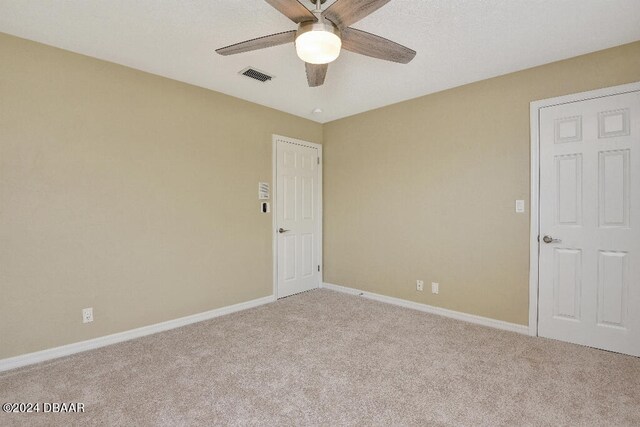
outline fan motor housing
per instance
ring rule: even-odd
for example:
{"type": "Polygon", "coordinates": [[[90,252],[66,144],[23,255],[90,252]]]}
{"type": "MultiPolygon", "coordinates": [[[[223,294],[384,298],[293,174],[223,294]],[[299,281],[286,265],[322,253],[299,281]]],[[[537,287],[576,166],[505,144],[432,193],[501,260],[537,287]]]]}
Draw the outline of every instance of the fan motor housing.
{"type": "Polygon", "coordinates": [[[340,29],[330,21],[326,20],[316,22],[308,21],[300,23],[298,29],[296,33],[296,39],[306,32],[313,31],[324,31],[329,32],[335,34],[338,38],[342,39],[340,29]]]}

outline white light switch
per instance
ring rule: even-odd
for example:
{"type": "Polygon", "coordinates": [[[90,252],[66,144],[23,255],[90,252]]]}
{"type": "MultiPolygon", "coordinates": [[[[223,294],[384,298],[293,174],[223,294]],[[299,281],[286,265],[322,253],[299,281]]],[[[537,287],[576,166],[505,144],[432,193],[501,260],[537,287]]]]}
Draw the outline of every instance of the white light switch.
{"type": "Polygon", "coordinates": [[[516,200],[515,203],[515,209],[516,213],[524,213],[525,211],[525,201],[523,200],[516,200]]]}

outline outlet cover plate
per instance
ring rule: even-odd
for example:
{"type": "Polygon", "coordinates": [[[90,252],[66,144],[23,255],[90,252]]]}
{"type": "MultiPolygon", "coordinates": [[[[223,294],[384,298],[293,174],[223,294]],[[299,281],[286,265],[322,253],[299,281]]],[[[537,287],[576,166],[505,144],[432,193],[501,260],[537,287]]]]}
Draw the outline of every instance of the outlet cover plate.
{"type": "Polygon", "coordinates": [[[86,308],[82,310],[82,313],[83,323],[86,323],[93,322],[93,310],[90,306],[90,308],[86,308]]]}

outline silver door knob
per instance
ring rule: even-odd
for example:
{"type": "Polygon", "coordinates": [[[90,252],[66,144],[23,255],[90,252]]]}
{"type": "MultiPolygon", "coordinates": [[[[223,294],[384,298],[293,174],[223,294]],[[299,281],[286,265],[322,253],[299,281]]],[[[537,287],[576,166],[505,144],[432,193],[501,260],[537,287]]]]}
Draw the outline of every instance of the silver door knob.
{"type": "Polygon", "coordinates": [[[561,241],[560,239],[556,239],[551,237],[552,236],[545,235],[543,238],[543,242],[548,244],[551,243],[560,243],[561,241]]]}
{"type": "Polygon", "coordinates": [[[289,231],[291,230],[280,228],[278,230],[279,233],[284,233],[289,231]]]}

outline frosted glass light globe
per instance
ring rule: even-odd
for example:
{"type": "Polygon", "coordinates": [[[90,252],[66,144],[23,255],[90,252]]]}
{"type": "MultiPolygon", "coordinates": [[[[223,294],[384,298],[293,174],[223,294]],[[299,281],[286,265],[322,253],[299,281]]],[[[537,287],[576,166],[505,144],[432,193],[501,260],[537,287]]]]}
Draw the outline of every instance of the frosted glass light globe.
{"type": "Polygon", "coordinates": [[[303,61],[313,64],[324,64],[329,63],[338,58],[341,48],[341,41],[338,29],[329,24],[323,23],[302,23],[296,36],[295,44],[297,54],[303,61]]]}

